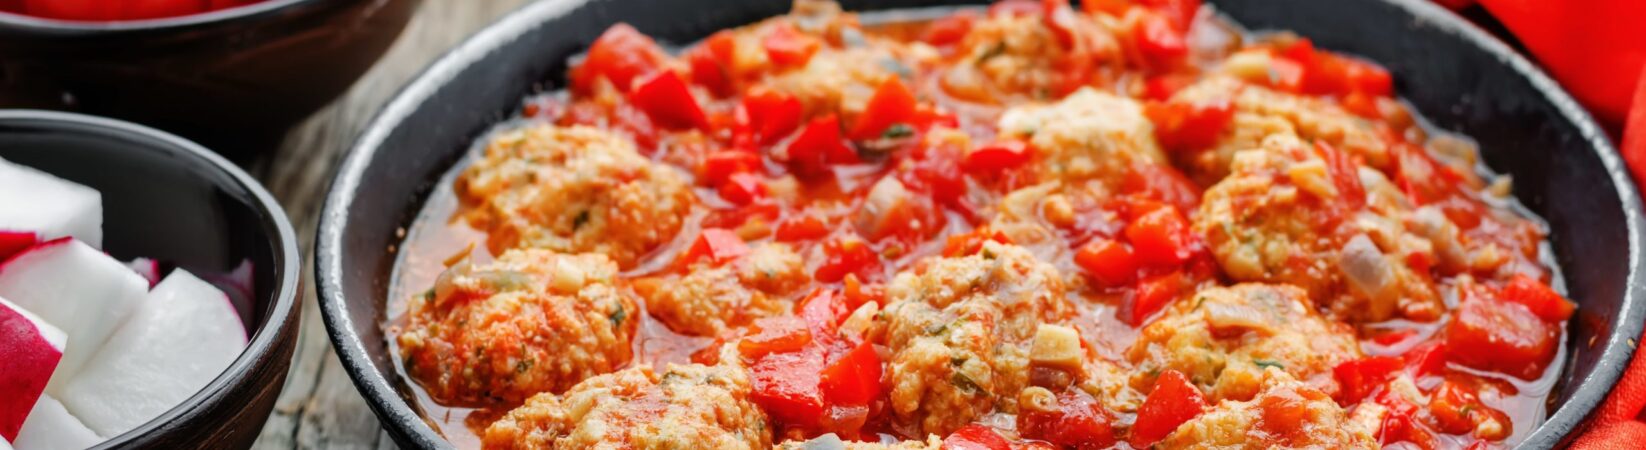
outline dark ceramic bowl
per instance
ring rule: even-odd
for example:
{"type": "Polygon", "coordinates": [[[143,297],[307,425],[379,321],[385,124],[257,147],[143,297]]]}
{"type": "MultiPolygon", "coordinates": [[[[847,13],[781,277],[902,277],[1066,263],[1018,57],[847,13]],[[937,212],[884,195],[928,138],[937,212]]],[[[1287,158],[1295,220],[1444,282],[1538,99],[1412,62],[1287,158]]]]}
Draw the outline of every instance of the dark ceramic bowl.
{"type": "MultiPolygon", "coordinates": [[[[1531,449],[1552,448],[1573,434],[1615,384],[1634,352],[1628,342],[1641,333],[1645,290],[1641,281],[1642,237],[1639,199],[1616,152],[1588,115],[1546,75],[1499,40],[1424,0],[1210,0],[1218,9],[1249,28],[1292,29],[1326,48],[1363,55],[1383,64],[1396,76],[1398,91],[1438,127],[1476,137],[1491,168],[1514,176],[1516,197],[1549,222],[1556,261],[1564,268],[1570,296],[1582,305],[1570,324],[1567,355],[1549,416],[1519,447],[1531,449]]],[[[395,256],[390,249],[401,242],[395,230],[407,227],[434,184],[470,147],[472,141],[518,108],[522,97],[545,87],[563,86],[567,57],[580,52],[609,25],[622,20],[666,42],[687,44],[721,28],[745,24],[787,11],[787,0],[738,0],[706,8],[683,1],[653,0],[564,1],[536,2],[490,26],[442,58],[387,105],[352,149],[333,183],[320,224],[316,268],[323,315],[343,365],[393,437],[406,448],[450,448],[429,423],[397,375],[380,326],[395,256]]],[[[944,2],[917,0],[875,2],[847,0],[848,10],[924,7],[944,2]]]]}
{"type": "Polygon", "coordinates": [[[239,158],[276,148],[286,130],[342,94],[384,53],[410,19],[419,0],[270,0],[242,7],[185,17],[102,23],[62,21],[0,13],[0,108],[31,108],[81,112],[129,120],[173,132],[239,158]]]}
{"type": "Polygon", "coordinates": [[[0,110],[0,158],[30,166],[99,190],[104,198],[104,249],[122,261],[142,256],[184,268],[211,281],[248,261],[253,281],[246,296],[225,288],[237,305],[250,335],[248,347],[225,372],[179,406],[135,429],[105,442],[97,448],[247,448],[256,440],[284,383],[297,338],[299,319],[295,305],[299,292],[301,262],[295,236],[283,210],[257,182],[223,158],[198,145],[175,136],[135,124],[75,114],[22,110],[0,110]]]}

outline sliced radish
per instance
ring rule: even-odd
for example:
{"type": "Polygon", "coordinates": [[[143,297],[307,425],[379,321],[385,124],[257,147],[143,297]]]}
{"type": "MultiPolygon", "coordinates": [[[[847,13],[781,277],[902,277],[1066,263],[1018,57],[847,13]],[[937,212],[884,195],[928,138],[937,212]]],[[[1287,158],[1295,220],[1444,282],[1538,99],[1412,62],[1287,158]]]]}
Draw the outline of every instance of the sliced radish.
{"type": "Polygon", "coordinates": [[[113,436],[126,432],[156,417],[195,394],[226,369],[246,346],[245,329],[224,293],[184,270],[176,269],[156,286],[131,319],[115,333],[93,359],[67,383],[60,398],[71,413],[100,435],[113,436]]]}
{"type": "Polygon", "coordinates": [[[104,440],[67,411],[62,403],[48,395],[41,397],[34,407],[22,429],[13,443],[17,450],[81,450],[97,445],[104,440]]]}
{"type": "Polygon", "coordinates": [[[4,364],[0,371],[0,437],[0,441],[14,440],[17,436],[34,405],[41,396],[62,358],[67,338],[66,334],[40,317],[5,299],[0,297],[0,359],[4,364]]]}
{"type": "Polygon", "coordinates": [[[120,262],[81,242],[65,238],[37,245],[15,256],[0,267],[0,295],[64,330],[68,336],[70,344],[47,390],[61,399],[62,385],[92,357],[114,331],[121,326],[143,300],[148,287],[147,282],[120,262]]]}
{"type": "Polygon", "coordinates": [[[0,230],[15,233],[33,233],[39,242],[70,236],[81,240],[96,248],[102,248],[102,198],[97,190],[65,180],[37,170],[0,159],[0,230]]]}
{"type": "Polygon", "coordinates": [[[161,281],[161,270],[158,261],[147,258],[137,258],[125,264],[132,270],[132,271],[147,280],[150,289],[161,281]]]}

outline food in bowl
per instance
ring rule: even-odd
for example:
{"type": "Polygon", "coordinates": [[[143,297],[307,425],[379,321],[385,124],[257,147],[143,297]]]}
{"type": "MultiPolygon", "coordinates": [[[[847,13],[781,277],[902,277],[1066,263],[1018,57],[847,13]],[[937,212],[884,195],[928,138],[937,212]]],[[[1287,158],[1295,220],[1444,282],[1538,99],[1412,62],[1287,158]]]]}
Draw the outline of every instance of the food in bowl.
{"type": "Polygon", "coordinates": [[[0,345],[6,364],[0,367],[0,443],[20,450],[87,448],[142,425],[183,402],[224,371],[247,346],[247,333],[236,309],[225,291],[179,267],[164,274],[157,261],[141,259],[125,264],[101,251],[103,201],[99,191],[0,159],[0,345]]]}
{"type": "Polygon", "coordinates": [[[1244,34],[1191,2],[1157,6],[1095,1],[1077,10],[1063,2],[1008,2],[923,20],[865,25],[830,2],[801,1],[789,15],[718,33],[673,55],[631,27],[614,25],[571,65],[568,90],[532,97],[439,186],[402,245],[386,332],[421,405],[459,447],[554,448],[669,446],[714,448],[1301,447],[1514,445],[1542,420],[1573,305],[1557,293],[1558,270],[1546,261],[1543,225],[1508,196],[1508,180],[1484,170],[1469,139],[1429,128],[1395,97],[1390,74],[1370,62],[1313,48],[1308,40],[1284,33],[1244,34]]]}
{"type": "Polygon", "coordinates": [[[139,1],[125,0],[0,0],[0,11],[50,19],[81,21],[119,21],[152,19],[184,16],[226,9],[256,3],[262,0],[145,0],[139,1]]]}

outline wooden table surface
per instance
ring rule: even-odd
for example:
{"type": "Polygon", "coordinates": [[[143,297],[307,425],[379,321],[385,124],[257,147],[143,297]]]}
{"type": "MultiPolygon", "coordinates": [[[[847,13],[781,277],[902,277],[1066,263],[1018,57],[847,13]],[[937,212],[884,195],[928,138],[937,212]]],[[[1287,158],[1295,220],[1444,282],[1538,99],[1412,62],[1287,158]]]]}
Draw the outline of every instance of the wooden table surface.
{"type": "Polygon", "coordinates": [[[318,214],[329,182],[349,145],[382,104],[433,60],[483,26],[530,0],[424,0],[419,12],[387,54],[345,96],[288,134],[279,152],[267,160],[255,163],[250,169],[282,203],[299,234],[305,259],[300,339],[287,380],[276,407],[254,447],[259,450],[288,449],[369,449],[397,447],[379,427],[379,422],[348,379],[325,334],[312,281],[312,247],[318,214]]]}

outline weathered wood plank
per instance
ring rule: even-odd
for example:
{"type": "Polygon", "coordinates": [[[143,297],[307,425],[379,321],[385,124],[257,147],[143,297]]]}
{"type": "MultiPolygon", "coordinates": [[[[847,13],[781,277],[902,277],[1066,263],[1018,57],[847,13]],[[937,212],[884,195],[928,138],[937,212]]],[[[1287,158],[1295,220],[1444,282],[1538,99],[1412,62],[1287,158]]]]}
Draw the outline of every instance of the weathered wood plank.
{"type": "MultiPolygon", "coordinates": [[[[299,233],[305,254],[311,248],[319,209],[331,177],[348,146],[381,105],[422,68],[471,33],[527,0],[425,0],[418,14],[392,49],[347,95],[291,132],[273,158],[259,163],[252,169],[284,205],[299,233]]],[[[287,382],[275,410],[261,434],[255,449],[360,449],[395,448],[349,380],[327,341],[311,282],[305,283],[299,344],[287,382]]],[[[306,261],[304,275],[311,273],[312,261],[306,261]]]]}

